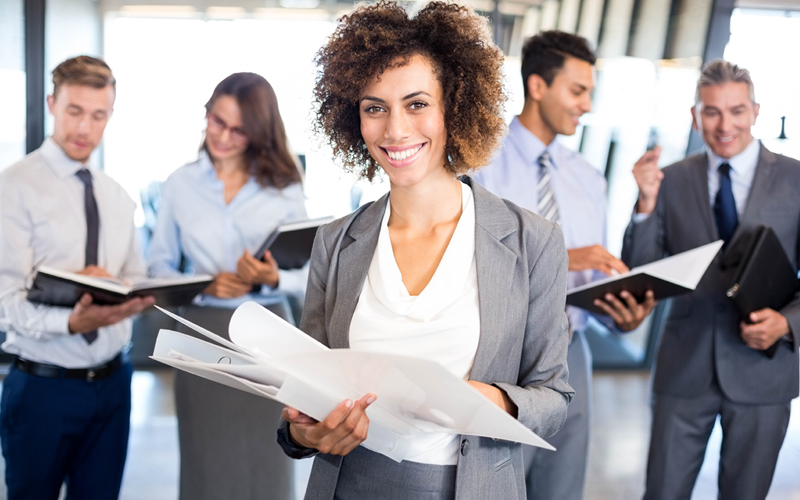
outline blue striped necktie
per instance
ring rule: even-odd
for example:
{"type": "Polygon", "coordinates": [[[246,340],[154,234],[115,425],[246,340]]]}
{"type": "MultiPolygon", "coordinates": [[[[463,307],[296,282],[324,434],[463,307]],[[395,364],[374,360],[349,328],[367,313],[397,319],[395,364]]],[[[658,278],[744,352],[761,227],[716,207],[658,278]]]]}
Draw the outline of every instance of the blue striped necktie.
{"type": "Polygon", "coordinates": [[[714,211],[715,219],[719,235],[724,242],[724,246],[727,246],[735,231],[738,225],[738,216],[736,208],[735,199],[733,195],[730,174],[731,166],[726,162],[721,165],[718,169],[719,177],[719,189],[716,195],[714,205],[714,211]]]}
{"type": "Polygon", "coordinates": [[[558,208],[552,188],[551,181],[552,164],[549,152],[545,151],[538,159],[538,163],[540,167],[537,188],[538,199],[537,210],[538,214],[548,220],[559,223],[559,215],[558,208]]]}

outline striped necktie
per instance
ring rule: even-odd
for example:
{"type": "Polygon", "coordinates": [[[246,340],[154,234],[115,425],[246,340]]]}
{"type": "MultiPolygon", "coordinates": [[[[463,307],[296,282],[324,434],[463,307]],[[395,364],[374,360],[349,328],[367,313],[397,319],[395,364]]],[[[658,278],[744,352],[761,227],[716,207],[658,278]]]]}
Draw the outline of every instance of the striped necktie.
{"type": "Polygon", "coordinates": [[[548,220],[559,223],[559,215],[558,208],[552,188],[550,180],[551,180],[552,164],[549,152],[545,151],[538,159],[538,163],[540,167],[539,174],[539,180],[537,186],[538,201],[537,210],[538,214],[548,220]]]}

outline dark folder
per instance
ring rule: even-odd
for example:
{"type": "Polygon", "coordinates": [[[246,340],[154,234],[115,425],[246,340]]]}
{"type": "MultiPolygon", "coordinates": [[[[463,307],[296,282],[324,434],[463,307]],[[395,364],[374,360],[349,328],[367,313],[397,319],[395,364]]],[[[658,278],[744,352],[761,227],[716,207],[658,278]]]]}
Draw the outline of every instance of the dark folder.
{"type": "Polygon", "coordinates": [[[171,279],[156,279],[142,280],[131,286],[127,286],[116,280],[82,275],[45,267],[38,270],[27,296],[28,301],[54,306],[73,307],[84,293],[89,293],[97,305],[112,305],[121,303],[131,298],[141,296],[154,296],[158,305],[163,307],[186,306],[214,280],[212,276],[202,276],[171,279]]]}
{"type": "Polygon", "coordinates": [[[269,249],[280,269],[295,269],[302,268],[309,261],[317,229],[322,225],[333,220],[331,216],[282,225],[270,234],[254,254],[255,258],[262,258],[264,253],[269,249]]]}
{"type": "MultiPolygon", "coordinates": [[[[761,225],[757,228],[740,263],[727,294],[733,301],[742,317],[747,323],[750,313],[765,308],[769,308],[778,311],[791,301],[798,289],[797,271],[792,265],[774,231],[769,227],[761,225]]],[[[780,340],[764,351],[770,357],[774,357],[781,340],[780,340]]]]}
{"type": "Polygon", "coordinates": [[[617,296],[624,290],[632,294],[638,302],[643,302],[647,290],[652,290],[656,301],[679,295],[693,292],[724,242],[719,240],[666,258],[655,262],[634,268],[627,273],[607,278],[568,290],[566,304],[585,309],[593,313],[605,314],[602,309],[594,305],[594,300],[604,298],[607,293],[617,296]]]}

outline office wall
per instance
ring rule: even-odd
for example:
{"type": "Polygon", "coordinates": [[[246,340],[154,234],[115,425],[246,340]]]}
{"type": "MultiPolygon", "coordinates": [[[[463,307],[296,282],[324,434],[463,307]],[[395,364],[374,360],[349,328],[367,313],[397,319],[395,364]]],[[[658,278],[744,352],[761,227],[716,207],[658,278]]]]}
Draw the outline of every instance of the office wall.
{"type": "Polygon", "coordinates": [[[23,0],[1,0],[0,5],[0,171],[19,159],[25,154],[25,120],[26,106],[24,44],[24,19],[23,0]]]}
{"type": "MultiPolygon", "coordinates": [[[[80,55],[102,56],[102,23],[98,3],[93,0],[51,0],[46,3],[45,24],[45,93],[49,95],[52,91],[52,70],[61,62],[68,58],[80,55]]],[[[52,117],[46,112],[45,119],[45,134],[49,135],[52,131],[52,117]]],[[[102,156],[98,150],[91,156],[96,165],[102,166],[102,156]]],[[[46,95],[40,98],[45,99],[46,95]]]]}

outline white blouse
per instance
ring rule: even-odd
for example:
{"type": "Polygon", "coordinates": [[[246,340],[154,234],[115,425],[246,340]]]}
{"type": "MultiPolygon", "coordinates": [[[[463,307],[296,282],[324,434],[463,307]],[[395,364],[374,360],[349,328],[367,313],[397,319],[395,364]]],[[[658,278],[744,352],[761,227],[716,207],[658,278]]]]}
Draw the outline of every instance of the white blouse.
{"type": "MultiPolygon", "coordinates": [[[[426,287],[418,296],[411,296],[405,286],[394,256],[388,229],[391,205],[387,204],[375,252],[350,326],[349,341],[351,349],[392,353],[436,361],[460,378],[468,379],[476,355],[480,334],[480,320],[475,251],[475,207],[471,188],[462,182],[462,214],[452,237],[435,273],[426,287]]],[[[406,459],[415,462],[440,465],[457,465],[459,440],[457,435],[431,432],[420,432],[413,435],[411,448],[406,459]]]]}

